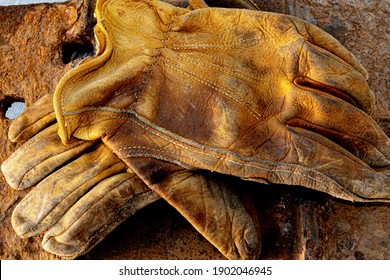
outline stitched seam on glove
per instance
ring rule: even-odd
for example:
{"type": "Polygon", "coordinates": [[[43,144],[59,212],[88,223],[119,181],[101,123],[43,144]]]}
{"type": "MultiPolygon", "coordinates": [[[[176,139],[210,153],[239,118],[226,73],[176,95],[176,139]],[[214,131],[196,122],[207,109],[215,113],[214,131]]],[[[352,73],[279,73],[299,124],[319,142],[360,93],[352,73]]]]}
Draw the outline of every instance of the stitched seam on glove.
{"type": "MultiPolygon", "coordinates": [[[[285,173],[292,174],[296,174],[307,178],[312,181],[327,185],[326,182],[331,181],[340,189],[351,194],[351,196],[355,197],[355,195],[340,187],[338,183],[333,179],[318,171],[301,166],[293,164],[280,163],[276,164],[268,161],[250,157],[246,157],[224,150],[213,147],[203,145],[190,139],[185,138],[159,126],[132,110],[125,110],[103,107],[97,108],[87,108],[71,112],[66,112],[66,115],[74,115],[82,113],[93,114],[100,114],[130,120],[143,129],[173,144],[181,147],[194,153],[202,154],[208,157],[212,157],[221,161],[227,161],[242,167],[252,167],[260,170],[285,173]],[[242,163],[236,160],[247,162],[256,162],[270,166],[274,166],[278,167],[283,166],[293,166],[293,169],[300,169],[307,170],[323,178],[327,178],[327,180],[323,179],[319,179],[301,172],[279,169],[268,168],[247,163],[242,163]],[[225,157],[218,156],[212,153],[219,153],[224,154],[225,157]],[[226,157],[232,157],[232,159],[226,157]]],[[[119,149],[121,150],[113,151],[116,153],[125,148],[119,149]]],[[[183,161],[182,164],[187,165],[183,161]]],[[[126,155],[130,157],[130,154],[126,155]]],[[[150,155],[153,156],[152,152],[150,155]]]]}
{"type": "Polygon", "coordinates": [[[219,70],[227,74],[229,74],[237,76],[247,81],[255,84],[259,84],[265,80],[265,79],[261,78],[261,77],[240,71],[241,70],[234,69],[230,67],[226,67],[219,65],[215,63],[211,63],[207,61],[191,57],[192,56],[182,54],[180,53],[179,55],[175,57],[175,58],[180,60],[189,62],[194,63],[198,65],[203,65],[207,67],[212,69],[219,70]]]}
{"type": "MultiPolygon", "coordinates": [[[[245,104],[245,102],[235,97],[235,94],[230,89],[219,86],[213,82],[201,77],[190,71],[179,66],[178,64],[174,63],[166,58],[164,59],[169,63],[165,63],[165,65],[179,73],[183,75],[191,78],[213,89],[214,90],[219,92],[237,103],[245,109],[249,113],[255,118],[260,121],[261,121],[260,117],[261,117],[255,110],[245,104]],[[220,89],[223,88],[223,90],[220,89]]],[[[237,89],[237,91],[241,91],[239,90],[237,89]]]]}

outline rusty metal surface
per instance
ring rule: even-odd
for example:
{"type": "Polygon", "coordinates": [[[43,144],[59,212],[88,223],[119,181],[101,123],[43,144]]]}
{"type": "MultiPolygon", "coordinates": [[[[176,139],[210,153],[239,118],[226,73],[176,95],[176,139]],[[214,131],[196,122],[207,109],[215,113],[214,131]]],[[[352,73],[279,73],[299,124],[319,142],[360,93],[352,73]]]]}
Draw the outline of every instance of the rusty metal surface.
{"type": "MultiPolygon", "coordinates": [[[[28,107],[38,98],[43,95],[54,91],[55,86],[59,80],[71,67],[63,62],[64,43],[69,42],[80,42],[81,37],[85,38],[89,23],[87,15],[89,7],[81,0],[75,0],[62,4],[43,4],[27,6],[20,6],[0,7],[0,127],[0,165],[19,145],[8,141],[7,134],[8,128],[12,120],[6,117],[7,108],[15,101],[24,101],[28,107]]],[[[55,259],[56,257],[44,251],[40,245],[41,237],[22,239],[17,236],[11,226],[10,218],[13,210],[17,203],[28,191],[14,191],[6,184],[3,176],[0,172],[0,259],[55,259]]]]}

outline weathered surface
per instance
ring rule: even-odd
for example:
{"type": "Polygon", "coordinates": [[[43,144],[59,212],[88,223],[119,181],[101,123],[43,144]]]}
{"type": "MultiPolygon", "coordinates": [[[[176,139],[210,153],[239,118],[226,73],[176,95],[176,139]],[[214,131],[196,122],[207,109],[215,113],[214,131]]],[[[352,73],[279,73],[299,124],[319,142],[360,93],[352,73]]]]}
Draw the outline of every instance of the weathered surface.
{"type": "MultiPolygon", "coordinates": [[[[330,198],[325,195],[303,189],[280,186],[264,187],[250,183],[244,183],[257,201],[263,244],[262,259],[292,259],[296,258],[317,259],[390,259],[390,225],[390,206],[383,204],[368,205],[348,203],[330,198]]],[[[82,47],[90,42],[91,15],[92,1],[73,0],[64,4],[49,4],[20,7],[0,7],[1,20],[0,33],[0,103],[5,106],[11,100],[25,100],[28,106],[40,96],[53,90],[60,77],[72,67],[71,58],[74,52],[84,52],[90,49],[82,47]]],[[[338,39],[353,53],[367,69],[370,74],[369,85],[378,97],[377,120],[390,135],[390,2],[371,0],[287,0],[283,1],[259,0],[259,4],[263,10],[292,14],[307,20],[326,30],[338,39]]],[[[120,226],[105,240],[82,258],[103,259],[223,259],[222,255],[190,226],[177,212],[161,200],[141,211],[120,226]]],[[[26,192],[12,191],[0,176],[0,259],[52,259],[56,257],[43,251],[40,245],[40,237],[21,239],[14,233],[10,223],[10,216],[15,205],[26,192]]],[[[6,135],[10,121],[4,117],[4,108],[0,106],[0,164],[17,146],[8,141],[6,135]]]]}
{"type": "MultiPolygon", "coordinates": [[[[79,37],[85,37],[86,27],[88,23],[87,16],[88,6],[80,0],[74,0],[65,4],[49,5],[45,4],[28,6],[0,7],[1,20],[0,29],[0,123],[1,127],[0,136],[0,163],[18,147],[7,140],[7,134],[8,128],[11,121],[5,117],[5,110],[14,100],[24,100],[29,107],[37,98],[47,93],[53,92],[55,86],[62,75],[71,68],[63,62],[63,52],[68,50],[64,42],[80,42],[79,37]]],[[[56,257],[42,250],[40,246],[40,237],[25,239],[20,239],[14,232],[10,223],[10,217],[14,207],[27,191],[14,191],[7,186],[1,174],[0,189],[0,259],[51,259],[56,257]]]]}
{"type": "Polygon", "coordinates": [[[386,205],[382,205],[378,204],[374,205],[350,204],[332,200],[327,200],[320,203],[306,200],[303,204],[302,213],[304,213],[303,221],[306,222],[305,250],[304,254],[306,259],[373,259],[377,260],[382,259],[390,259],[390,226],[388,222],[390,218],[390,208],[386,205]]]}
{"type": "MultiPolygon", "coordinates": [[[[298,16],[324,29],[335,37],[352,52],[367,69],[370,76],[368,83],[377,97],[377,106],[376,119],[389,136],[390,134],[390,37],[390,1],[362,0],[343,0],[339,1],[327,0],[292,0],[285,1],[281,8],[283,12],[298,16]]],[[[324,200],[308,199],[301,204],[301,220],[303,248],[303,257],[307,259],[390,259],[390,224],[390,206],[385,204],[353,204],[329,198],[324,200]]]]}
{"type": "MultiPolygon", "coordinates": [[[[164,201],[160,200],[156,203],[150,205],[126,221],[97,246],[79,259],[205,259],[224,259],[223,255],[205,239],[174,209],[164,201]]],[[[256,203],[261,227],[262,241],[262,259],[295,259],[299,257],[296,237],[297,213],[299,202],[294,193],[284,187],[279,186],[267,187],[259,189],[257,184],[245,182],[240,186],[247,189],[251,196],[256,198],[256,203]]]]}
{"type": "MultiPolygon", "coordinates": [[[[4,16],[1,26],[1,44],[0,49],[2,53],[0,68],[1,79],[0,92],[0,100],[3,106],[1,113],[1,154],[0,163],[18,147],[8,141],[6,136],[11,120],[6,119],[4,115],[7,106],[14,100],[25,100],[28,106],[45,93],[52,92],[61,76],[72,67],[71,57],[73,52],[84,52],[82,45],[90,41],[90,27],[94,24],[89,21],[89,12],[94,3],[84,4],[80,1],[74,1],[64,4],[39,5],[20,7],[2,7],[0,12],[4,16]]],[[[100,259],[104,258],[131,259],[223,259],[222,255],[207,241],[193,229],[191,225],[167,204],[161,201],[149,207],[132,217],[92,251],[82,258],[100,259]]],[[[281,189],[261,190],[252,186],[254,196],[259,197],[259,202],[264,242],[263,254],[265,258],[293,258],[294,236],[294,210],[285,214],[285,209],[292,209],[293,199],[281,189]]],[[[0,241],[0,259],[52,259],[57,257],[45,252],[40,245],[41,237],[21,239],[14,233],[10,221],[12,211],[17,203],[28,191],[14,191],[6,185],[3,177],[1,177],[0,198],[2,202],[0,207],[1,219],[0,230],[2,234],[0,241]]]]}

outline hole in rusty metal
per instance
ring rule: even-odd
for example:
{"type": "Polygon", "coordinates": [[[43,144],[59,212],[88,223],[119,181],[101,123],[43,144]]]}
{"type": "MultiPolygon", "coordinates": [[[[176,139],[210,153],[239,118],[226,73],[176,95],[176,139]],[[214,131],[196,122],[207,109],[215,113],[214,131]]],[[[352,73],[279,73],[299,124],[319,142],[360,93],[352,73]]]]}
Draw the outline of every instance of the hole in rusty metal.
{"type": "Polygon", "coordinates": [[[25,103],[24,100],[8,96],[5,96],[4,98],[0,100],[0,115],[8,119],[14,119],[18,116],[23,112],[25,107],[25,103]]]}
{"type": "Polygon", "coordinates": [[[79,60],[81,60],[89,56],[93,55],[94,51],[94,46],[90,43],[69,42],[65,42],[62,46],[62,60],[64,64],[66,64],[79,60]]]}

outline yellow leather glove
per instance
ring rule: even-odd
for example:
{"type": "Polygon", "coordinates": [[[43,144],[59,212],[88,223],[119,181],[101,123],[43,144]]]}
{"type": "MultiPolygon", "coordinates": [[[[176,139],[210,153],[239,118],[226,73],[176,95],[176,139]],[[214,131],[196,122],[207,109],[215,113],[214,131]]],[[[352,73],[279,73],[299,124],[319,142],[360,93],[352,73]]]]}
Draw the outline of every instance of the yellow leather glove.
{"type": "MultiPolygon", "coordinates": [[[[139,178],[100,141],[88,141],[74,140],[67,145],[63,145],[58,137],[51,94],[40,99],[13,122],[9,131],[10,141],[28,141],[3,163],[2,170],[8,183],[16,190],[34,187],[16,207],[12,216],[12,224],[17,234],[22,237],[28,237],[44,233],[42,244],[45,250],[65,258],[74,258],[89,251],[123,221],[140,209],[157,200],[159,196],[148,188],[139,178]]],[[[196,220],[204,222],[204,230],[200,231],[229,258],[257,258],[260,253],[260,236],[257,216],[251,200],[243,198],[233,190],[232,183],[226,178],[205,172],[198,172],[184,176],[178,176],[174,179],[193,182],[192,189],[194,193],[190,197],[181,199],[195,199],[191,203],[200,208],[207,208],[208,211],[197,214],[196,220]]]]}
{"type": "MultiPolygon", "coordinates": [[[[343,199],[358,201],[387,201],[390,197],[390,178],[389,174],[390,140],[369,115],[374,109],[374,96],[367,86],[367,73],[354,57],[335,39],[315,26],[292,16],[245,10],[208,8],[191,11],[157,1],[139,0],[103,0],[97,2],[96,13],[98,22],[95,31],[100,47],[97,57],[66,74],[56,88],[54,103],[60,136],[65,143],[73,137],[86,140],[101,139],[138,175],[154,190],[174,205],[169,182],[176,172],[204,169],[261,182],[299,185],[318,190],[343,199]]],[[[178,200],[176,208],[185,207],[178,200]]]]}
{"type": "Polygon", "coordinates": [[[115,228],[119,224],[138,210],[157,200],[159,196],[152,191],[120,160],[101,142],[75,140],[69,145],[63,145],[57,133],[58,127],[56,123],[52,103],[52,96],[47,95],[38,101],[33,107],[29,108],[12,123],[9,133],[9,137],[13,142],[29,140],[23,145],[3,163],[2,170],[9,185],[17,190],[34,187],[19,203],[14,210],[12,217],[12,225],[18,235],[22,237],[28,237],[44,233],[42,244],[45,250],[65,258],[74,258],[89,251],[115,228]]]}
{"type": "Polygon", "coordinates": [[[389,140],[375,123],[366,113],[372,113],[374,99],[365,81],[367,74],[361,65],[336,40],[317,28],[293,17],[258,12],[218,9],[189,10],[175,8],[167,4],[151,1],[112,1],[98,1],[96,10],[98,24],[95,30],[100,49],[97,56],[67,74],[56,89],[55,103],[60,135],[65,143],[74,135],[82,139],[103,139],[145,182],[179,210],[191,223],[229,257],[229,252],[237,253],[233,240],[247,241],[247,248],[256,248],[255,235],[236,234],[234,225],[241,229],[254,229],[253,225],[246,226],[245,215],[236,215],[235,223],[213,225],[210,213],[222,214],[219,206],[229,205],[230,199],[225,201],[221,192],[213,192],[204,177],[198,175],[199,169],[205,169],[262,182],[297,184],[316,189],[348,200],[387,200],[389,196],[388,150],[389,140]],[[219,203],[210,203],[203,207],[202,203],[212,201],[215,196],[222,197],[219,203]],[[232,239],[225,240],[224,231],[232,229],[232,239]]]}

